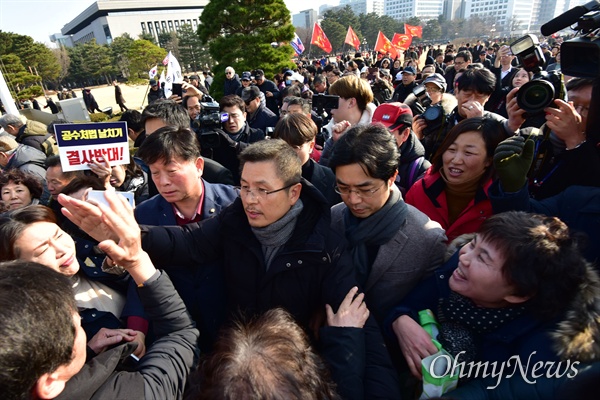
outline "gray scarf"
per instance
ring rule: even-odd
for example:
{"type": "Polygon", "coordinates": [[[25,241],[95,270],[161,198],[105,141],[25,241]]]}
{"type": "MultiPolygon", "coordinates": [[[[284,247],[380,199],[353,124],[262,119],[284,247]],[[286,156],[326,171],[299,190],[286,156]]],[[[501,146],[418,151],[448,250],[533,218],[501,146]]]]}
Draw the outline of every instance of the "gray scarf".
{"type": "Polygon", "coordinates": [[[382,208],[372,215],[364,219],[354,217],[347,207],[344,211],[345,235],[350,245],[350,250],[356,270],[358,282],[363,285],[366,283],[370,270],[368,258],[367,246],[380,246],[390,241],[405,222],[408,209],[407,205],[403,200],[400,192],[396,185],[392,185],[390,196],[382,208]]]}
{"type": "Polygon", "coordinates": [[[272,261],[280,249],[291,237],[295,228],[297,218],[303,209],[303,202],[299,199],[284,216],[275,222],[265,227],[259,228],[252,227],[252,231],[260,243],[261,244],[267,270],[268,270],[272,261]]]}

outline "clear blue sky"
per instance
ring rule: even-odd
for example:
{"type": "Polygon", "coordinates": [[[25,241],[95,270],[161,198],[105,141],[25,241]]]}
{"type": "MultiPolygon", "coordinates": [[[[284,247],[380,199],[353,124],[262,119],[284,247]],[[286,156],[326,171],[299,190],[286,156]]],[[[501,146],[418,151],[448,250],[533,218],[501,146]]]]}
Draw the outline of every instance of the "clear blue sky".
{"type": "MultiPolygon", "coordinates": [[[[49,35],[60,32],[61,28],[92,4],[96,0],[0,0],[0,30],[7,32],[12,32],[31,36],[36,41],[49,44],[49,35]]],[[[318,7],[323,4],[337,4],[340,0],[284,0],[293,15],[299,11],[313,8],[318,11],[318,7]]]]}

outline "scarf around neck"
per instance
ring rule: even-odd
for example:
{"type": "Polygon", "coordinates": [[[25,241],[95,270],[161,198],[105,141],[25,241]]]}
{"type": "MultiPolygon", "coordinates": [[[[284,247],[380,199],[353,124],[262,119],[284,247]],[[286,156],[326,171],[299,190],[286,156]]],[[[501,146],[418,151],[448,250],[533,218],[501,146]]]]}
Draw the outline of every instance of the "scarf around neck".
{"type": "Polygon", "coordinates": [[[359,282],[365,283],[370,269],[367,246],[380,246],[390,241],[405,222],[408,209],[407,205],[403,200],[399,190],[396,185],[392,185],[389,198],[382,208],[367,218],[361,219],[356,217],[351,213],[350,209],[346,207],[344,211],[345,235],[350,245],[350,252],[356,269],[359,282]]]}
{"type": "Polygon", "coordinates": [[[303,202],[299,199],[282,218],[267,226],[260,228],[251,227],[252,231],[261,245],[267,270],[269,269],[270,264],[280,249],[291,237],[296,226],[297,218],[303,209],[303,202]]]}

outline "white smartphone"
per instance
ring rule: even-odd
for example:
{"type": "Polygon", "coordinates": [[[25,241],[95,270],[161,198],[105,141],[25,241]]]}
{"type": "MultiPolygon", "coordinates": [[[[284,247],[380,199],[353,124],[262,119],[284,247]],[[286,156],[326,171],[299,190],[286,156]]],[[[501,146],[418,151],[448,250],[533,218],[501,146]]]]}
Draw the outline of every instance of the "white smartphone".
{"type": "MultiPolygon", "coordinates": [[[[87,200],[93,200],[99,204],[103,204],[109,206],[104,195],[105,191],[101,190],[92,190],[88,192],[87,200]]],[[[127,192],[121,192],[117,191],[116,193],[126,198],[132,208],[135,208],[135,204],[134,197],[133,193],[127,192]]]]}

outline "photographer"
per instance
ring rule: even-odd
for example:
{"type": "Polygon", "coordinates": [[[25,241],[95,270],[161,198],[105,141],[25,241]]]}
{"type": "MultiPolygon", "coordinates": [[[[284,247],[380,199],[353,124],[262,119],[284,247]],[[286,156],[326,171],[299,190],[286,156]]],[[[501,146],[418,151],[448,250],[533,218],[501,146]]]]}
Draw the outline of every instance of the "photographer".
{"type": "Polygon", "coordinates": [[[371,84],[371,86],[375,99],[378,104],[382,104],[387,102],[391,99],[394,89],[391,82],[391,78],[389,70],[385,69],[377,69],[374,75],[374,78],[371,84]]]}
{"type": "MultiPolygon", "coordinates": [[[[447,88],[445,79],[442,75],[435,73],[424,79],[420,92],[415,89],[407,98],[405,102],[411,109],[414,116],[419,116],[426,112],[427,109],[438,106],[440,112],[435,114],[442,117],[451,113],[457,104],[456,98],[452,95],[445,92],[447,88]]],[[[431,130],[435,129],[434,123],[427,127],[431,130]]]]}
{"type": "Polygon", "coordinates": [[[413,122],[413,130],[422,142],[426,150],[426,158],[430,160],[440,146],[450,129],[466,118],[485,117],[493,119],[502,123],[507,137],[514,134],[523,122],[524,111],[518,108],[515,97],[516,89],[510,92],[507,97],[507,108],[509,115],[508,120],[497,114],[484,110],[484,106],[495,89],[496,79],[492,72],[484,68],[469,68],[459,77],[456,83],[456,94],[457,106],[444,120],[440,128],[435,132],[427,131],[428,123],[422,116],[413,122]]]}
{"type": "MultiPolygon", "coordinates": [[[[558,99],[554,99],[554,105],[544,109],[546,122],[545,127],[541,127],[542,132],[550,130],[547,134],[537,136],[536,152],[532,169],[530,173],[530,193],[535,199],[540,200],[556,195],[572,185],[593,186],[600,187],[600,156],[592,143],[588,142],[585,131],[592,97],[593,79],[573,78],[566,85],[567,90],[568,102],[558,99]]],[[[524,129],[523,136],[533,132],[524,129]]]]}
{"type": "Polygon", "coordinates": [[[249,144],[256,142],[265,138],[265,133],[258,129],[252,129],[246,121],[246,107],[244,101],[239,96],[233,95],[223,96],[219,103],[220,113],[227,114],[228,118],[222,125],[225,132],[219,130],[215,130],[220,136],[220,144],[212,149],[212,159],[220,163],[232,172],[235,184],[239,185],[240,176],[239,161],[238,156],[239,152],[249,144]]]}

